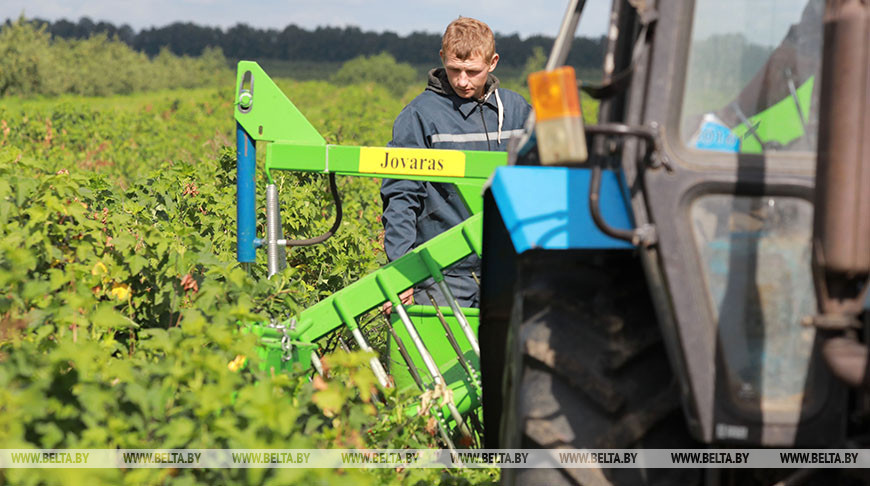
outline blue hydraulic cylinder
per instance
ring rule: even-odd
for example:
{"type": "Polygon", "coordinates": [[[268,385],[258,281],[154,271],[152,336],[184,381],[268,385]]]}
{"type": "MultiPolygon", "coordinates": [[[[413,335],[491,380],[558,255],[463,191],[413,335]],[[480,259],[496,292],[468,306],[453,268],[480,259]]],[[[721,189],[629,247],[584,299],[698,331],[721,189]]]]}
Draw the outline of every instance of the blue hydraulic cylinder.
{"type": "Polygon", "coordinates": [[[237,121],[237,260],[243,263],[255,261],[256,236],[255,189],[256,150],[254,141],[241,126],[237,121]]]}

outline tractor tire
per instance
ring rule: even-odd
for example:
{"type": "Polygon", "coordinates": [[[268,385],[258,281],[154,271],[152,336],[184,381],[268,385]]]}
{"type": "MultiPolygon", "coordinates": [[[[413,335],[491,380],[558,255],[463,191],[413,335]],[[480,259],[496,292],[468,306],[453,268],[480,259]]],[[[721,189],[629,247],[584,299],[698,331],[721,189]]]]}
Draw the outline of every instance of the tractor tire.
{"type": "MultiPolygon", "coordinates": [[[[500,448],[592,449],[685,448],[698,446],[690,437],[682,412],[676,379],[670,368],[640,264],[636,256],[624,251],[532,251],[520,258],[506,351],[504,385],[505,401],[500,430],[500,448]]],[[[502,484],[532,485],[697,484],[703,479],[698,469],[506,469],[502,470],[502,484]]]]}

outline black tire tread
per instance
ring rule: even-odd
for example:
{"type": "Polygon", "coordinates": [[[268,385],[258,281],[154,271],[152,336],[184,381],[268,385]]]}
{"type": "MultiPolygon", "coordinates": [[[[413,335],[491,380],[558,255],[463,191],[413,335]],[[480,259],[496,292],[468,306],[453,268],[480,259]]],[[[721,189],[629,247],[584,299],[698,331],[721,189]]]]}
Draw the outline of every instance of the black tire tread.
{"type": "MultiPolygon", "coordinates": [[[[525,258],[521,264],[510,333],[508,353],[521,353],[515,361],[514,379],[506,381],[518,384],[512,414],[504,414],[505,420],[517,420],[517,424],[502,424],[519,428],[520,448],[617,448],[650,447],[648,441],[663,439],[665,446],[690,440],[681,415],[678,388],[668,362],[640,265],[631,255],[607,253],[573,253],[541,252],[525,258]],[[685,429],[674,434],[673,427],[685,429]]],[[[516,484],[649,484],[650,475],[633,470],[564,469],[557,472],[540,469],[512,470],[507,475],[516,484]]]]}

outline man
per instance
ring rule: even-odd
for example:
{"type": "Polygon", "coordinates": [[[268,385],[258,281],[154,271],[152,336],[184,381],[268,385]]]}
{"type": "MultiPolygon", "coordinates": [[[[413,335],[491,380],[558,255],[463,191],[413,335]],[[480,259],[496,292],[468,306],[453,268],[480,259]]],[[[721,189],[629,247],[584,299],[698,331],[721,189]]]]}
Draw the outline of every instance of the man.
{"type": "MultiPolygon", "coordinates": [[[[499,81],[492,73],[499,60],[492,31],[484,22],[461,16],[448,26],[443,36],[440,54],[443,66],[429,71],[427,88],[406,106],[398,116],[393,127],[393,139],[387,146],[398,147],[500,151],[506,150],[508,138],[521,130],[531,108],[521,95],[499,87],[499,81]]],[[[384,179],[381,190],[384,211],[382,220],[385,228],[385,249],[391,262],[433,237],[466,219],[469,215],[454,185],[406,180],[384,179]]],[[[445,279],[462,307],[479,307],[479,288],[472,274],[480,275],[480,260],[473,254],[445,271],[445,279]]],[[[423,290],[433,284],[431,279],[418,286],[414,299],[417,303],[430,303],[423,290]]],[[[409,303],[414,289],[410,289],[399,296],[404,303],[409,303]]],[[[433,289],[432,294],[440,305],[448,305],[439,292],[433,289]]]]}

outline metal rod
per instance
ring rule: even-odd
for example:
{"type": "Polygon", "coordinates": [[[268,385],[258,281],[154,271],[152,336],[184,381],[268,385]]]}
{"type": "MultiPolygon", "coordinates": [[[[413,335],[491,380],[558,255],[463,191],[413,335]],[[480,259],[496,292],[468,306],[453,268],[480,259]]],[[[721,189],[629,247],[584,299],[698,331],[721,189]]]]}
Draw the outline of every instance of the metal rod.
{"type": "MultiPolygon", "coordinates": [[[[403,342],[394,329],[388,317],[384,315],[383,317],[392,336],[395,341],[400,354],[405,362],[412,377],[419,390],[424,391],[425,387],[420,376],[418,371],[403,342]]],[[[441,436],[450,450],[455,452],[455,446],[446,431],[446,424],[438,407],[430,408],[430,415],[435,414],[441,436]]]]}
{"type": "MultiPolygon", "coordinates": [[[[373,371],[381,386],[385,387],[389,387],[389,380],[386,372],[377,356],[373,356],[370,360],[370,364],[373,371]]],[[[358,345],[363,351],[374,352],[374,351],[365,340],[358,327],[354,327],[351,331],[358,345]]]]}
{"type": "Polygon", "coordinates": [[[411,337],[412,343],[419,353],[429,374],[437,384],[439,373],[437,366],[422,341],[417,331],[406,312],[403,305],[394,306],[394,309],[398,314],[409,336],[411,337]]]}
{"type": "Polygon", "coordinates": [[[764,150],[764,143],[761,139],[757,132],[757,129],[761,122],[753,126],[749,119],[746,116],[737,102],[735,101],[728,105],[735,113],[741,121],[747,128],[746,134],[744,134],[744,139],[747,134],[752,135],[759,143],[761,146],[763,152],[764,150]]]}
{"type": "Polygon", "coordinates": [[[278,241],[283,237],[281,223],[277,188],[275,184],[268,184],[266,188],[266,207],[267,229],[267,254],[268,276],[269,278],[279,272],[286,268],[286,250],[284,246],[279,246],[278,241]]]}
{"type": "MultiPolygon", "coordinates": [[[[392,290],[380,274],[378,274],[376,280],[385,297],[389,298],[393,305],[393,309],[398,315],[412,340],[412,342],[420,354],[423,360],[427,370],[433,379],[436,386],[443,386],[446,394],[448,392],[445,381],[433,359],[422,341],[419,334],[410,319],[397,293],[392,290]]],[[[452,400],[448,400],[448,408],[460,431],[465,437],[471,437],[471,433],[463,420],[461,415],[452,400]]],[[[453,442],[448,442],[451,446],[453,442]]]]}
{"type": "Polygon", "coordinates": [[[315,351],[311,351],[311,358],[312,364],[320,376],[324,376],[324,372],[323,365],[319,357],[315,351]]]}
{"type": "Polygon", "coordinates": [[[805,134],[807,129],[807,121],[804,115],[799,99],[797,95],[795,84],[792,76],[792,72],[790,68],[786,67],[785,69],[785,73],[790,94],[795,106],[805,134]]]}
{"type": "Polygon", "coordinates": [[[571,47],[576,31],[586,0],[572,0],[567,9],[547,62],[545,68],[547,70],[551,70],[564,65],[571,47]]]}
{"type": "Polygon", "coordinates": [[[430,413],[436,413],[436,420],[438,421],[439,429],[440,434],[450,450],[455,453],[456,449],[455,445],[447,433],[446,421],[443,417],[443,415],[439,409],[435,406],[430,413]]]}
{"type": "Polygon", "coordinates": [[[474,369],[467,361],[451,329],[433,296],[428,289],[425,292],[430,300],[435,309],[436,314],[444,329],[447,338],[457,355],[459,361],[462,366],[471,379],[473,384],[479,389],[481,388],[481,384],[474,369]]]}
{"type": "Polygon", "coordinates": [[[471,419],[471,421],[474,427],[478,432],[480,436],[483,436],[485,431],[483,424],[480,421],[475,413],[470,413],[469,415],[471,419]]]}
{"type": "MultiPolygon", "coordinates": [[[[392,336],[395,341],[400,354],[405,362],[412,377],[419,390],[424,391],[425,387],[420,376],[418,371],[403,342],[396,332],[388,317],[384,315],[383,317],[392,336]]],[[[442,438],[451,450],[455,452],[455,446],[446,431],[446,424],[438,407],[430,408],[430,415],[434,413],[438,422],[439,430],[441,434],[442,438]]]]}
{"type": "MultiPolygon", "coordinates": [[[[447,406],[454,420],[457,424],[462,435],[468,437],[472,437],[471,431],[465,423],[461,415],[456,406],[452,401],[448,401],[447,406]]],[[[445,387],[446,390],[446,384],[445,387]]]]}
{"type": "Polygon", "coordinates": [[[350,352],[350,348],[349,347],[340,335],[337,337],[339,344],[343,351],[348,353],[350,352]]]}
{"type": "Polygon", "coordinates": [[[481,284],[481,283],[478,276],[477,276],[475,272],[472,271],[471,274],[472,277],[478,286],[482,285],[481,284]]]}
{"type": "MultiPolygon", "coordinates": [[[[400,303],[394,306],[394,310],[397,312],[414,344],[423,359],[424,363],[436,386],[440,385],[446,388],[446,383],[441,373],[410,319],[403,305],[400,303]]],[[[472,436],[464,422],[461,415],[455,405],[452,401],[448,401],[448,409],[463,435],[472,436]]]]}
{"type": "Polygon", "coordinates": [[[473,412],[469,414],[471,427],[474,431],[475,435],[474,437],[477,444],[480,444],[484,436],[483,431],[482,425],[473,412]]]}
{"type": "Polygon", "coordinates": [[[452,292],[444,279],[442,279],[438,284],[438,286],[449,305],[462,330],[476,355],[480,358],[480,348],[476,337],[458,303],[452,292]]]}
{"type": "Polygon", "coordinates": [[[411,358],[402,340],[398,335],[390,322],[388,317],[384,315],[384,318],[387,323],[388,328],[392,337],[395,341],[400,354],[408,367],[410,373],[415,383],[420,390],[424,390],[424,386],[418,371],[411,358]]]}

